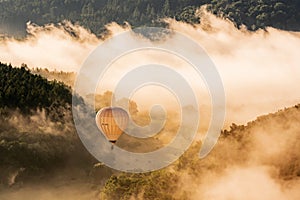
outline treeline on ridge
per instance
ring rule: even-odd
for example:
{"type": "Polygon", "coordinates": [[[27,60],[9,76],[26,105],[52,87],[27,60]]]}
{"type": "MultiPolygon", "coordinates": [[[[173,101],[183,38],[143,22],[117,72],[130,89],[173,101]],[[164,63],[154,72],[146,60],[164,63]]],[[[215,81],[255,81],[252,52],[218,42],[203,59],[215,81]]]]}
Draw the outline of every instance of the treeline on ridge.
{"type": "Polygon", "coordinates": [[[55,110],[61,107],[66,109],[70,108],[72,101],[72,94],[71,89],[61,82],[53,81],[49,81],[39,75],[35,75],[30,72],[26,65],[23,65],[19,68],[15,68],[10,65],[0,63],[0,108],[2,112],[8,109],[14,110],[18,110],[24,114],[28,114],[32,111],[35,111],[44,109],[48,112],[55,110]]]}
{"type": "Polygon", "coordinates": [[[9,180],[16,171],[23,170],[19,175],[12,179],[17,182],[23,182],[30,181],[35,178],[49,176],[57,170],[65,169],[91,170],[96,161],[87,151],[83,146],[76,133],[72,119],[71,114],[72,93],[71,88],[60,82],[48,80],[39,75],[32,74],[26,65],[22,65],[19,69],[10,65],[0,63],[0,165],[0,186],[7,186],[14,183],[9,180]],[[46,113],[46,118],[43,117],[46,113]]]}
{"type": "Polygon", "coordinates": [[[244,25],[251,30],[255,30],[269,26],[285,30],[289,30],[300,31],[300,0],[288,0],[284,1],[280,0],[223,0],[212,0],[210,5],[208,9],[218,16],[223,16],[229,19],[234,22],[237,26],[244,25]]]}
{"type": "Polygon", "coordinates": [[[196,9],[203,5],[208,5],[208,10],[220,16],[230,19],[238,26],[245,24],[249,30],[255,30],[269,26],[282,29],[293,30],[300,30],[300,2],[297,0],[289,0],[285,1],[277,0],[266,0],[262,1],[252,0],[248,1],[240,0],[143,0],[66,0],[51,0],[47,1],[31,0],[26,1],[20,0],[12,0],[8,1],[0,1],[0,27],[13,30],[17,32],[21,30],[25,31],[25,26],[26,22],[31,21],[40,25],[51,23],[58,23],[64,20],[69,20],[74,23],[78,23],[89,29],[94,33],[98,34],[102,33],[106,24],[114,21],[121,24],[126,21],[135,27],[147,25],[150,26],[160,26],[164,24],[157,20],[166,17],[170,17],[180,21],[184,21],[190,23],[196,23],[200,21],[195,15],[196,9]]]}

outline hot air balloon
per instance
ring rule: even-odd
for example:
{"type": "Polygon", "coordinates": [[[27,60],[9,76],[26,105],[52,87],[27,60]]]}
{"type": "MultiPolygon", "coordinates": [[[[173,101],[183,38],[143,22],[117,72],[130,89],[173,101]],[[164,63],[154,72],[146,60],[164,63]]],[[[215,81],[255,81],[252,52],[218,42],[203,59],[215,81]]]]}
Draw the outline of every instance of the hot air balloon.
{"type": "Polygon", "coordinates": [[[97,126],[104,135],[110,142],[114,144],[122,134],[123,132],[126,128],[128,124],[129,117],[127,113],[124,109],[117,107],[105,107],[98,111],[97,115],[96,116],[96,122],[97,126]]]}

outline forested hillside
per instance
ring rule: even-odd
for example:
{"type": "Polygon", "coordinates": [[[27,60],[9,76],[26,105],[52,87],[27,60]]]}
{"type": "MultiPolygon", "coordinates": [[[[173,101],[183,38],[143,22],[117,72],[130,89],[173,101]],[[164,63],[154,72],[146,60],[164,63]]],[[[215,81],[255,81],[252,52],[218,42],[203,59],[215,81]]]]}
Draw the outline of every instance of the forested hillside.
{"type": "Polygon", "coordinates": [[[30,72],[26,65],[24,65],[20,68],[15,68],[10,65],[0,63],[0,108],[3,113],[8,109],[13,110],[17,110],[24,114],[28,114],[32,111],[35,111],[45,109],[48,114],[57,112],[57,109],[64,108],[70,108],[72,100],[72,96],[71,89],[61,82],[54,81],[50,82],[47,79],[43,78],[39,75],[35,75],[30,72]]]}
{"type": "Polygon", "coordinates": [[[31,73],[35,74],[40,75],[50,81],[54,81],[55,80],[59,82],[63,82],[65,84],[70,87],[73,87],[76,77],[76,73],[74,72],[69,72],[59,71],[53,70],[55,71],[49,71],[46,67],[45,69],[39,68],[30,69],[31,73]]]}
{"type": "Polygon", "coordinates": [[[223,0],[213,0],[209,6],[209,9],[215,14],[219,16],[223,16],[235,22],[237,26],[244,24],[251,30],[256,30],[260,28],[265,28],[266,26],[270,26],[286,30],[300,30],[300,0],[288,0],[284,1],[280,0],[223,0]]]}
{"type": "MultiPolygon", "coordinates": [[[[141,199],[148,200],[157,199],[176,200],[187,199],[206,199],[204,193],[196,193],[200,188],[204,188],[213,190],[216,188],[207,188],[207,185],[215,178],[216,182],[224,181],[223,177],[229,172],[249,170],[255,178],[253,183],[249,178],[245,180],[250,185],[254,184],[256,189],[260,183],[258,181],[260,175],[256,170],[251,168],[254,164],[257,168],[261,167],[274,170],[273,175],[265,174],[274,178],[274,182],[280,182],[283,189],[285,184],[292,187],[294,181],[299,180],[300,176],[300,137],[299,139],[300,125],[299,121],[300,115],[300,104],[294,107],[287,108],[276,113],[259,117],[254,121],[249,123],[245,126],[232,124],[231,128],[222,132],[221,137],[211,153],[206,159],[199,159],[198,155],[201,144],[196,144],[191,148],[171,167],[155,172],[144,174],[128,174],[124,173],[117,175],[113,175],[107,182],[101,193],[101,199],[107,200],[122,199],[120,200],[141,199]]],[[[234,191],[228,191],[229,195],[233,199],[241,199],[236,197],[235,191],[237,187],[233,187],[234,191]]],[[[242,191],[244,177],[240,175],[235,178],[241,181],[241,187],[238,191],[242,191]]],[[[210,199],[232,199],[224,197],[220,191],[219,198],[216,196],[210,199]]],[[[235,186],[236,180],[230,179],[235,186]]],[[[222,183],[222,188],[226,187],[226,183],[222,183]]],[[[267,192],[273,192],[271,189],[267,192]]],[[[286,199],[294,199],[292,198],[283,198],[286,199]]]]}
{"type": "Polygon", "coordinates": [[[59,0],[50,0],[46,1],[32,0],[27,1],[19,0],[12,0],[10,1],[4,1],[0,2],[0,27],[5,27],[17,30],[19,27],[24,29],[26,22],[30,21],[41,25],[49,23],[56,23],[61,22],[64,20],[69,20],[74,23],[77,22],[95,33],[100,33],[104,30],[104,25],[113,21],[122,24],[127,21],[134,26],[151,25],[159,25],[158,19],[164,17],[171,17],[178,16],[178,18],[184,20],[188,18],[194,18],[193,14],[197,7],[208,2],[208,0],[175,0],[171,1],[167,0],[137,0],[125,0],[127,1],[119,0],[67,0],[63,1],[59,0]],[[183,12],[186,14],[181,14],[183,12]]]}
{"type": "MultiPolygon", "coordinates": [[[[25,64],[18,68],[6,64],[0,63],[0,162],[0,186],[11,186],[19,182],[26,183],[34,180],[40,177],[49,177],[58,170],[70,169],[82,171],[92,169],[93,165],[96,161],[85,149],[77,136],[73,123],[71,111],[72,95],[71,88],[62,83],[55,80],[49,81],[39,75],[33,75],[25,64]]],[[[76,177],[83,175],[67,171],[69,176],[76,177]]],[[[84,174],[84,178],[89,178],[84,174]]]]}
{"type": "Polygon", "coordinates": [[[15,34],[25,32],[25,24],[29,21],[41,25],[49,23],[58,23],[67,20],[78,23],[89,29],[96,34],[100,34],[104,29],[104,25],[113,21],[121,24],[127,21],[134,26],[141,26],[146,25],[159,26],[163,25],[158,20],[167,16],[181,21],[185,21],[191,23],[196,23],[200,20],[194,15],[197,8],[208,3],[208,9],[214,13],[234,21],[238,25],[245,24],[250,30],[254,30],[268,26],[272,26],[278,28],[292,30],[300,30],[299,20],[300,22],[300,4],[298,0],[289,0],[285,1],[277,0],[266,0],[262,1],[252,0],[248,1],[242,0],[145,0],[71,0],[48,0],[46,1],[32,0],[25,1],[21,0],[12,0],[8,1],[0,1],[0,33],[15,34]]]}

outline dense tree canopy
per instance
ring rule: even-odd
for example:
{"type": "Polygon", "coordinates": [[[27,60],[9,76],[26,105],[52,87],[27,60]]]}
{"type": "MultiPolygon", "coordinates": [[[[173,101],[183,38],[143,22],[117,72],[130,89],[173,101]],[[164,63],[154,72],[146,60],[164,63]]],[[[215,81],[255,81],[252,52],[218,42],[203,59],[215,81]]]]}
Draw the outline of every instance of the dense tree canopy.
{"type": "Polygon", "coordinates": [[[21,31],[25,32],[25,26],[26,22],[31,21],[40,25],[51,23],[58,23],[64,20],[69,20],[80,24],[97,34],[101,33],[104,29],[104,25],[113,21],[121,24],[127,21],[134,26],[153,25],[157,26],[161,25],[158,19],[165,17],[169,17],[195,24],[199,20],[194,15],[196,9],[202,5],[207,4],[210,11],[218,15],[223,16],[233,21],[238,25],[245,24],[250,30],[254,30],[268,26],[272,26],[277,28],[293,30],[299,30],[300,8],[300,2],[297,0],[289,0],[285,1],[279,0],[252,0],[248,1],[244,0],[153,0],[66,0],[46,0],[48,1],[32,0],[25,1],[21,0],[12,0],[8,1],[0,1],[0,31],[3,33],[16,33],[21,31]]]}
{"type": "Polygon", "coordinates": [[[87,0],[50,0],[46,1],[32,0],[27,1],[19,0],[12,0],[10,1],[4,1],[0,3],[0,27],[14,26],[15,27],[24,27],[27,21],[31,21],[40,25],[48,23],[57,23],[65,20],[69,20],[73,22],[77,22],[96,33],[102,32],[104,25],[113,21],[121,24],[127,21],[134,26],[151,25],[158,25],[157,19],[167,16],[172,17],[181,13],[185,7],[192,5],[197,7],[208,2],[207,0],[138,0],[87,0]]]}
{"type": "Polygon", "coordinates": [[[91,167],[94,160],[83,147],[80,141],[76,136],[71,117],[71,110],[72,96],[71,89],[61,82],[53,81],[49,81],[39,75],[33,75],[25,64],[18,68],[6,64],[0,63],[0,159],[0,187],[1,181],[5,180],[11,171],[21,168],[27,169],[24,173],[30,176],[40,174],[48,174],[50,169],[56,169],[59,167],[66,167],[70,164],[80,167],[91,167]],[[45,119],[42,113],[47,114],[45,119]],[[72,155],[76,155],[75,159],[72,155]]]}
{"type": "Polygon", "coordinates": [[[10,65],[0,63],[0,108],[19,109],[23,113],[27,113],[33,110],[41,109],[45,109],[48,111],[61,107],[65,108],[70,107],[72,100],[72,94],[70,89],[66,85],[61,82],[54,81],[50,82],[47,79],[43,78],[39,75],[35,75],[30,72],[24,64],[21,68],[15,68],[10,65]]]}
{"type": "Polygon", "coordinates": [[[280,0],[223,0],[212,0],[209,8],[213,13],[218,15],[223,16],[235,22],[237,26],[244,24],[251,30],[255,30],[261,28],[265,28],[266,26],[270,26],[282,29],[291,30],[300,30],[300,0],[288,0],[284,1],[280,0]]]}

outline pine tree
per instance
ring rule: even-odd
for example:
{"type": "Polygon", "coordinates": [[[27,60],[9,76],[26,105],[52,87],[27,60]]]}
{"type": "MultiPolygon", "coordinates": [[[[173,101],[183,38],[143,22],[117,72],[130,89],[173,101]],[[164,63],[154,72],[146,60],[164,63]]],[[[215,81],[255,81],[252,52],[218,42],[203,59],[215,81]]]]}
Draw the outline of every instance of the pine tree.
{"type": "Polygon", "coordinates": [[[163,6],[162,13],[163,16],[169,16],[170,14],[170,7],[169,0],[166,0],[163,6]]]}
{"type": "Polygon", "coordinates": [[[133,19],[137,20],[138,18],[139,20],[140,14],[138,7],[136,7],[133,13],[133,19]]]}

